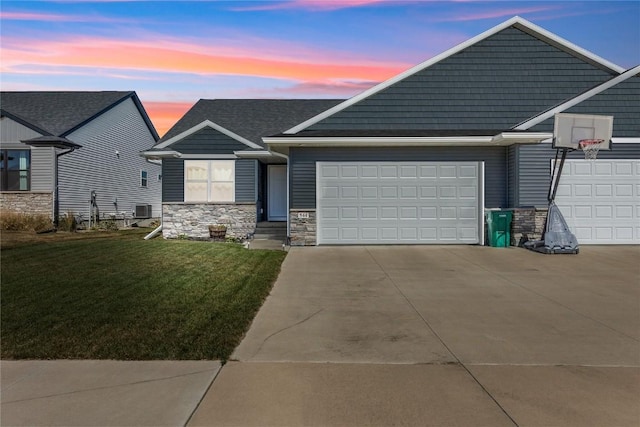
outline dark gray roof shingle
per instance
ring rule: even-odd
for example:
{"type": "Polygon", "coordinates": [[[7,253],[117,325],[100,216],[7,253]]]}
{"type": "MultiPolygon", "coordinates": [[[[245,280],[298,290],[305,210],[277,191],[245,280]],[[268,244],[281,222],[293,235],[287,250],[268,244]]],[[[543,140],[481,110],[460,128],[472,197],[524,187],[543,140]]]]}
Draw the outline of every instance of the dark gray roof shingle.
{"type": "Polygon", "coordinates": [[[94,117],[136,93],[131,91],[73,92],[55,92],[0,92],[0,107],[3,115],[7,115],[42,133],[58,136],[63,136],[94,117]]]}
{"type": "Polygon", "coordinates": [[[345,100],[328,99],[213,99],[215,100],[201,99],[164,135],[160,142],[165,141],[207,120],[217,124],[263,147],[262,137],[281,133],[302,122],[336,105],[345,100]]]}

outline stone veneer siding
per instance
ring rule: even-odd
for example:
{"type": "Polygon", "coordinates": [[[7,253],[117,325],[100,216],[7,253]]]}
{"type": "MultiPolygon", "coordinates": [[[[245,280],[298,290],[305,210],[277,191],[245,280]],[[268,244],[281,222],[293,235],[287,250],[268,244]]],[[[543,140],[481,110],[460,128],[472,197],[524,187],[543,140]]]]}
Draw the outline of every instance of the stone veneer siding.
{"type": "Polygon", "coordinates": [[[537,240],[541,239],[543,234],[548,210],[547,208],[532,208],[516,208],[512,209],[513,213],[511,232],[511,245],[516,246],[522,246],[526,240],[537,240]]]}
{"type": "Polygon", "coordinates": [[[244,239],[249,233],[254,233],[256,226],[256,203],[233,203],[229,204],[209,203],[164,203],[163,208],[163,238],[174,238],[185,237],[199,239],[209,239],[208,225],[223,224],[227,226],[226,236],[244,239]]]}
{"type": "Polygon", "coordinates": [[[291,209],[289,214],[290,222],[290,246],[314,246],[317,244],[316,229],[316,211],[308,209],[291,209]],[[298,218],[298,212],[308,213],[309,218],[298,218]]]}
{"type": "Polygon", "coordinates": [[[0,192],[0,209],[3,210],[29,214],[40,214],[45,215],[51,218],[53,209],[53,196],[52,192],[32,192],[21,191],[17,192],[0,192]]]}
{"type": "MultiPolygon", "coordinates": [[[[543,233],[547,214],[547,208],[514,208],[513,213],[511,235],[511,245],[517,245],[521,246],[526,239],[531,240],[540,239],[543,233]]],[[[289,214],[290,222],[290,242],[291,246],[314,246],[317,244],[316,231],[316,214],[315,210],[303,209],[292,209],[289,214]],[[309,214],[309,218],[298,218],[298,212],[305,212],[309,214]]]]}

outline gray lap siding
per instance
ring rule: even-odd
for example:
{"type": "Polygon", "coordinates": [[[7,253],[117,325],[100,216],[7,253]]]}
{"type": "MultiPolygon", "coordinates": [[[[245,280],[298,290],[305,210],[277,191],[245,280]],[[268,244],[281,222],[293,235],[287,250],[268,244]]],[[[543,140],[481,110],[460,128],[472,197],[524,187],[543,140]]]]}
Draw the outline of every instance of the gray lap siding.
{"type": "MultiPolygon", "coordinates": [[[[550,182],[550,171],[551,161],[555,156],[555,150],[551,148],[551,144],[524,145],[514,148],[513,164],[514,172],[509,178],[509,185],[513,190],[512,200],[510,202],[511,207],[527,206],[546,207],[548,204],[547,199],[548,189],[550,182]]],[[[600,151],[598,159],[640,159],[640,144],[630,143],[612,144],[612,151],[600,151]]],[[[568,154],[568,159],[583,159],[585,154],[581,151],[576,151],[568,154]]]]}
{"type": "Polygon", "coordinates": [[[373,162],[394,161],[485,161],[485,207],[507,207],[507,152],[505,147],[433,147],[429,148],[415,147],[388,148],[292,148],[290,152],[290,209],[316,209],[316,161],[369,161],[373,162]]]}

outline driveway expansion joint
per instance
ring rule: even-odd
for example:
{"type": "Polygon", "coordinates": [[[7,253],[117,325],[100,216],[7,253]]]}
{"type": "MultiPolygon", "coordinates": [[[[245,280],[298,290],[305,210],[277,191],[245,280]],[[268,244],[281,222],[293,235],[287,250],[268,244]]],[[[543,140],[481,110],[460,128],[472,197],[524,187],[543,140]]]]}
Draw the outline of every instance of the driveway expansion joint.
{"type": "Polygon", "coordinates": [[[519,425],[507,411],[489,391],[467,367],[453,351],[444,341],[440,335],[436,332],[424,316],[419,312],[415,306],[401,290],[395,281],[367,248],[366,251],[372,259],[384,273],[396,289],[409,305],[412,309],[422,320],[427,327],[456,361],[456,364],[460,365],[475,382],[513,424],[517,427],[519,427],[519,425]]]}

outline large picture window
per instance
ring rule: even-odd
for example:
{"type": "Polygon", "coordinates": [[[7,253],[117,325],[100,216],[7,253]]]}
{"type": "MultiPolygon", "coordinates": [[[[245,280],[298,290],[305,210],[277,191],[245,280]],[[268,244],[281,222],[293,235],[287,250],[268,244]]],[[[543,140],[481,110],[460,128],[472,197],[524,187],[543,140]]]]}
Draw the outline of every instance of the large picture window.
{"type": "Polygon", "coordinates": [[[30,150],[0,150],[0,191],[30,191],[30,167],[31,165],[30,150]]]}
{"type": "Polygon", "coordinates": [[[185,202],[235,202],[235,160],[187,160],[184,162],[185,168],[185,189],[184,198],[185,202]]]}

